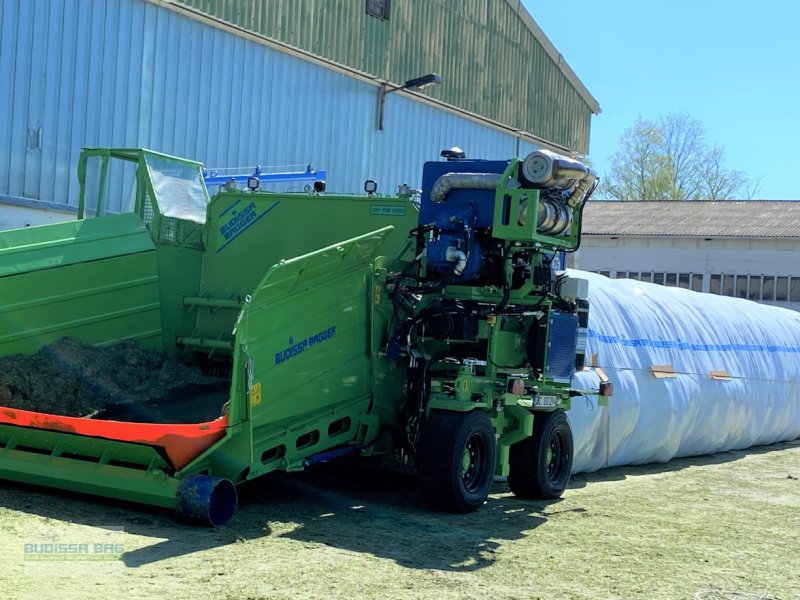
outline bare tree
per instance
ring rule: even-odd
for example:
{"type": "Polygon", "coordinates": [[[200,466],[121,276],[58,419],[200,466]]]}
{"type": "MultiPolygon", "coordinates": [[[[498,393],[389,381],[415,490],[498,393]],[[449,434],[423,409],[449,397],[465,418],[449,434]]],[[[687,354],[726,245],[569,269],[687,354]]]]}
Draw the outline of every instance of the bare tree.
{"type": "Polygon", "coordinates": [[[684,113],[669,114],[659,120],[659,129],[663,137],[663,151],[669,179],[671,183],[670,200],[680,200],[695,197],[699,192],[701,185],[698,177],[703,156],[706,151],[705,144],[705,134],[701,123],[684,113]]]}
{"type": "Polygon", "coordinates": [[[704,128],[698,120],[685,113],[670,113],[656,122],[639,116],[633,126],[625,131],[620,139],[618,151],[612,156],[610,172],[605,174],[601,194],[607,198],[621,200],[662,200],[729,199],[737,197],[752,197],[758,190],[758,185],[753,186],[743,171],[731,170],[724,166],[724,149],[720,146],[709,147],[706,141],[704,128]]]}
{"type": "Polygon", "coordinates": [[[749,178],[745,186],[745,190],[743,196],[746,199],[754,199],[760,191],[763,177],[760,177],[754,180],[749,178]]]}
{"type": "Polygon", "coordinates": [[[747,179],[743,171],[729,170],[724,167],[722,147],[716,146],[707,153],[706,159],[701,165],[698,178],[704,199],[721,199],[730,198],[744,188],[747,179]]]}

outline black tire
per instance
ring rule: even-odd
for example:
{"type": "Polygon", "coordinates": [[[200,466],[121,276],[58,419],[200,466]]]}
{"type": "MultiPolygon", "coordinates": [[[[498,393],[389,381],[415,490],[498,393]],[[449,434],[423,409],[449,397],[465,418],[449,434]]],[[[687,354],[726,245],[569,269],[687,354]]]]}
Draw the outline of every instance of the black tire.
{"type": "Polygon", "coordinates": [[[493,480],[496,458],[496,441],[494,429],[486,413],[478,409],[465,413],[435,411],[431,413],[424,427],[417,456],[418,477],[423,498],[430,507],[440,510],[464,513],[473,512],[482,506],[488,496],[493,480]]]}
{"type": "Polygon", "coordinates": [[[569,482],[573,459],[573,438],[569,423],[563,410],[557,410],[550,413],[535,413],[533,436],[511,446],[509,461],[510,469],[508,482],[512,492],[518,497],[526,499],[543,499],[548,500],[560,498],[569,482]]]}

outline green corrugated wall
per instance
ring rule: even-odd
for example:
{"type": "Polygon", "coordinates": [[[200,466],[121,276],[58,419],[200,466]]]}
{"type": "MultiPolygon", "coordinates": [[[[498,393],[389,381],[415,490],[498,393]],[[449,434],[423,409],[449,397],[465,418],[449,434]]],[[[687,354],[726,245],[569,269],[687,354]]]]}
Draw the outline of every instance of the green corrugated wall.
{"type": "Polygon", "coordinates": [[[399,82],[431,72],[441,73],[443,85],[425,91],[432,97],[584,153],[588,151],[590,118],[594,108],[560,69],[508,0],[391,0],[390,20],[385,21],[366,15],[365,0],[176,0],[181,3],[248,30],[390,81],[399,82]]]}

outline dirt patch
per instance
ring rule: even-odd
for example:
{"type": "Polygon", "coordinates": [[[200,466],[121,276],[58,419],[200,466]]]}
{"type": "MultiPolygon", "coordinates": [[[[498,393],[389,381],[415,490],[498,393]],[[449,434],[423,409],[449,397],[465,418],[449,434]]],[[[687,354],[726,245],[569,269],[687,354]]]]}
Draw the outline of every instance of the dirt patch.
{"type": "Polygon", "coordinates": [[[202,422],[219,417],[227,397],[229,382],[205,377],[199,368],[191,367],[165,357],[157,351],[143,348],[132,340],[101,348],[86,345],[73,338],[66,337],[43,348],[34,355],[13,355],[0,358],[0,406],[64,416],[143,422],[176,423],[202,422]]]}

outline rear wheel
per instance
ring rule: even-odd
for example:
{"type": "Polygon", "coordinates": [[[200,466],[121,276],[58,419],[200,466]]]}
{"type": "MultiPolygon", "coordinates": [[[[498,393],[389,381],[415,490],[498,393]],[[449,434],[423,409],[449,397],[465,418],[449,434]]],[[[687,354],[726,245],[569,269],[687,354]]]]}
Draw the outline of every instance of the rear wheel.
{"type": "Polygon", "coordinates": [[[536,413],[532,437],[511,446],[509,459],[510,469],[508,483],[513,493],[520,498],[533,499],[555,499],[561,497],[569,481],[573,457],[573,440],[570,426],[563,409],[548,413],[536,413]]]}
{"type": "Polygon", "coordinates": [[[417,457],[418,473],[422,495],[428,505],[437,509],[464,513],[476,511],[486,500],[493,480],[496,457],[496,443],[494,429],[487,415],[481,410],[464,413],[437,411],[431,413],[423,432],[417,457]]]}

